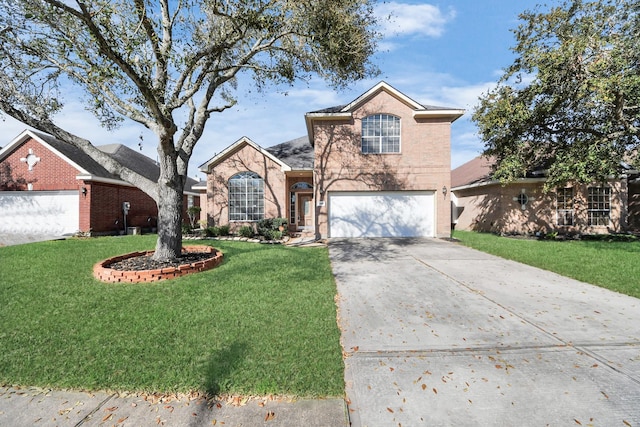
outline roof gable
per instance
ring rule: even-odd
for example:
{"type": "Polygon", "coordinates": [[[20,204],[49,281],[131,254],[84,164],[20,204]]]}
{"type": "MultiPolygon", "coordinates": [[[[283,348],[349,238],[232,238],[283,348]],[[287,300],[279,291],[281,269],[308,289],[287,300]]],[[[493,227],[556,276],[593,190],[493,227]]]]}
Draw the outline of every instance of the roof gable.
{"type": "MultiPolygon", "coordinates": [[[[33,139],[51,151],[73,167],[78,171],[77,179],[105,181],[121,185],[131,185],[117,176],[109,172],[101,165],[77,147],[57,139],[50,135],[31,130],[25,130],[0,151],[0,161],[17,147],[28,140],[33,139]]],[[[154,160],[122,144],[109,144],[96,147],[126,167],[156,183],[159,176],[159,167],[154,160]]],[[[188,177],[185,189],[189,189],[196,181],[188,177]]]]}
{"type": "Polygon", "coordinates": [[[209,173],[210,169],[223,161],[244,147],[247,146],[251,147],[281,166],[281,171],[287,171],[291,170],[291,167],[268,151],[260,146],[249,138],[244,136],[232,144],[219,153],[214,156],[206,162],[199,166],[200,172],[209,173]]]}
{"type": "Polygon", "coordinates": [[[0,161],[6,157],[17,148],[29,140],[32,139],[52,152],[65,161],[74,168],[81,174],[86,174],[89,172],[83,163],[82,152],[78,148],[67,144],[62,145],[63,143],[57,144],[61,142],[53,138],[48,135],[27,129],[22,132],[0,151],[0,161]]]}
{"type": "Polygon", "coordinates": [[[312,123],[317,120],[347,120],[352,118],[353,112],[383,91],[390,95],[411,109],[415,119],[434,118],[444,118],[448,119],[452,122],[456,120],[464,114],[465,110],[454,108],[424,105],[419,103],[396,89],[384,81],[382,81],[346,105],[332,107],[307,113],[305,116],[309,138],[312,144],[314,136],[312,123]]]}

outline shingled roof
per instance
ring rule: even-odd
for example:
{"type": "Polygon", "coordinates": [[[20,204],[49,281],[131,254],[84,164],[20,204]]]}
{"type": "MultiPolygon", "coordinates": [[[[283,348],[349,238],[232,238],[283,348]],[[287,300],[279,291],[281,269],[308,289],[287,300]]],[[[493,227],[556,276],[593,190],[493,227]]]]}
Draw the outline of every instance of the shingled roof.
{"type": "Polygon", "coordinates": [[[314,159],[314,150],[307,136],[303,136],[277,145],[265,148],[267,151],[288,165],[293,169],[313,169],[314,159]]]}
{"type": "Polygon", "coordinates": [[[492,168],[495,162],[492,158],[488,158],[483,156],[478,156],[451,171],[451,187],[454,188],[469,185],[478,184],[491,181],[492,168]]]}
{"type": "MultiPolygon", "coordinates": [[[[77,147],[67,143],[47,134],[30,130],[27,133],[40,139],[64,156],[70,161],[75,164],[94,178],[100,178],[121,181],[121,178],[109,172],[101,165],[77,147]]],[[[153,182],[157,182],[159,175],[159,166],[154,160],[133,149],[121,144],[108,144],[95,147],[116,160],[124,166],[138,173],[153,182]]],[[[191,178],[187,178],[187,182],[185,186],[185,191],[192,191],[190,188],[198,182],[191,178]]]]}

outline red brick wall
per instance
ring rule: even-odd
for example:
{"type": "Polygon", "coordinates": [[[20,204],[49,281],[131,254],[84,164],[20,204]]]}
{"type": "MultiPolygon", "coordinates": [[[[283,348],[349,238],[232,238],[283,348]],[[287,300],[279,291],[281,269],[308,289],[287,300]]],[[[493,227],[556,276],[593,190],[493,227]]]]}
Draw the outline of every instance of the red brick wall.
{"type": "Polygon", "coordinates": [[[132,227],[136,226],[146,228],[156,227],[157,215],[157,208],[153,199],[135,187],[128,187],[96,182],[85,182],[84,185],[87,189],[87,196],[81,196],[80,206],[81,211],[80,220],[82,231],[86,231],[90,228],[93,233],[115,233],[124,229],[124,216],[122,205],[127,200],[130,204],[130,209],[127,215],[127,226],[132,227]],[[147,220],[151,217],[151,221],[147,220]]]}
{"type": "Polygon", "coordinates": [[[32,184],[32,191],[61,190],[72,190],[79,189],[79,185],[75,177],[79,172],[67,162],[35,140],[29,139],[12,151],[0,164],[0,170],[5,172],[1,178],[0,187],[9,179],[25,183],[18,188],[22,190],[27,190],[27,184],[32,184]],[[34,165],[30,171],[27,163],[19,160],[22,158],[27,158],[30,148],[34,155],[40,158],[39,162],[34,165]],[[5,176],[7,170],[11,170],[11,178],[5,176]]]}
{"type": "MultiPolygon", "coordinates": [[[[127,227],[139,227],[146,229],[157,227],[157,220],[158,212],[156,203],[153,199],[137,188],[96,182],[84,182],[83,186],[87,188],[86,196],[80,195],[80,224],[82,232],[90,230],[95,233],[116,233],[124,229],[124,221],[123,202],[128,201],[130,205],[130,209],[127,215],[127,227]]],[[[183,197],[183,207],[182,211],[183,223],[189,223],[187,212],[188,195],[183,197]]],[[[199,197],[194,196],[194,206],[200,206],[199,197]]]]}

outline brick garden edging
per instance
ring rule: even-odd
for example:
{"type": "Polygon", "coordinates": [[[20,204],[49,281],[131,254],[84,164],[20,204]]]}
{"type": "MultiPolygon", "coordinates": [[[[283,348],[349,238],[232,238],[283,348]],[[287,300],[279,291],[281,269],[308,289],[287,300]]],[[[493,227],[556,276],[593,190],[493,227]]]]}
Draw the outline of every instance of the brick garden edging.
{"type": "Polygon", "coordinates": [[[182,252],[200,252],[211,253],[213,257],[193,263],[181,265],[177,267],[170,267],[159,269],[135,271],[122,271],[109,268],[108,266],[116,262],[133,257],[151,255],[155,251],[135,252],[117,256],[101,261],[94,265],[93,272],[94,277],[101,281],[111,283],[135,283],[152,282],[180,277],[186,275],[211,269],[222,263],[223,259],[223,253],[210,246],[186,246],[182,248],[182,252]]]}

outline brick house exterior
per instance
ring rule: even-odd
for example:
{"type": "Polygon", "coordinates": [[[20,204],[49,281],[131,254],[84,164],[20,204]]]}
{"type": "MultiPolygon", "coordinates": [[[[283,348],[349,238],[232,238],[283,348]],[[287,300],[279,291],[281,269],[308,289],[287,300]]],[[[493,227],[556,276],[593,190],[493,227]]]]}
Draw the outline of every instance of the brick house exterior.
{"type": "Polygon", "coordinates": [[[638,197],[637,193],[638,186],[629,182],[634,172],[630,170],[619,178],[609,180],[605,183],[582,184],[570,183],[554,191],[544,192],[543,188],[545,181],[543,174],[533,174],[510,184],[504,185],[490,178],[493,161],[484,157],[478,157],[452,171],[452,219],[455,229],[512,234],[528,234],[557,232],[563,234],[599,234],[625,232],[637,226],[639,206],[634,206],[638,197]]]}
{"type": "MultiPolygon", "coordinates": [[[[140,190],[110,174],[101,166],[77,148],[42,133],[26,130],[13,140],[0,151],[0,232],[13,233],[72,234],[78,232],[89,232],[94,235],[124,233],[124,219],[123,202],[129,202],[130,208],[126,217],[127,227],[140,227],[149,231],[156,227],[157,207],[153,199],[140,190]]],[[[157,179],[158,167],[153,160],[119,143],[97,147],[150,179],[157,179]]],[[[199,193],[190,190],[185,192],[183,218],[187,220],[186,209],[190,197],[194,205],[199,205],[199,193]]],[[[190,180],[189,185],[195,184],[195,180],[190,180]]]]}
{"type": "Polygon", "coordinates": [[[350,103],[305,114],[308,136],[264,149],[245,136],[199,167],[207,176],[206,218],[210,224],[230,224],[234,227],[253,222],[252,218],[287,217],[291,231],[310,230],[318,237],[380,236],[450,236],[450,124],[463,114],[464,110],[420,105],[383,81],[350,103]],[[256,190],[262,200],[254,204],[261,210],[257,216],[238,217],[238,204],[246,203],[246,195],[229,194],[236,189],[236,178],[241,186],[252,180],[264,187],[256,190]]]}

